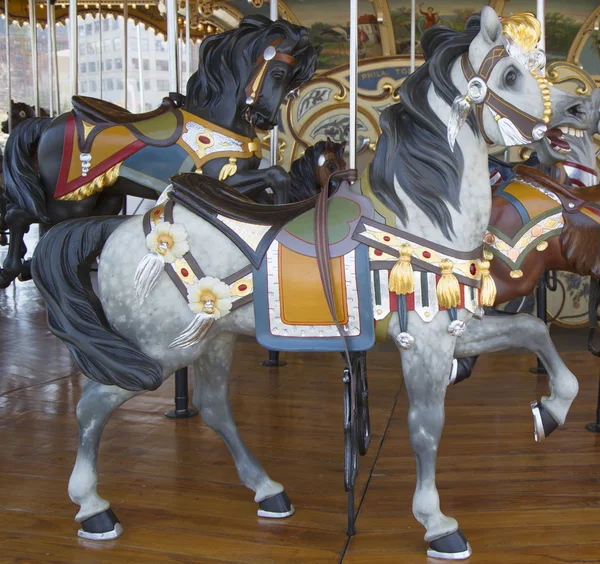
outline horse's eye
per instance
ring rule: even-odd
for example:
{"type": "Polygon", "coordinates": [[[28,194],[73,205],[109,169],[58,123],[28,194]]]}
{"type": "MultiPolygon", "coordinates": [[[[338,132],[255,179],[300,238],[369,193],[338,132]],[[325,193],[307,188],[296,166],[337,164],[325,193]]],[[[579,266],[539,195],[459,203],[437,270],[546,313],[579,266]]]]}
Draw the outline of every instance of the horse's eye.
{"type": "Polygon", "coordinates": [[[505,80],[506,84],[511,85],[515,84],[517,80],[518,76],[516,72],[516,71],[512,70],[512,69],[507,72],[505,76],[505,80]]]}
{"type": "Polygon", "coordinates": [[[19,116],[22,118],[25,118],[26,116],[26,112],[22,110],[19,112],[19,116]]]}
{"type": "Polygon", "coordinates": [[[271,75],[274,82],[279,83],[283,79],[284,73],[281,71],[274,71],[271,75]]]}
{"type": "Polygon", "coordinates": [[[328,163],[327,165],[327,169],[332,172],[335,171],[335,167],[333,163],[328,163]]]}

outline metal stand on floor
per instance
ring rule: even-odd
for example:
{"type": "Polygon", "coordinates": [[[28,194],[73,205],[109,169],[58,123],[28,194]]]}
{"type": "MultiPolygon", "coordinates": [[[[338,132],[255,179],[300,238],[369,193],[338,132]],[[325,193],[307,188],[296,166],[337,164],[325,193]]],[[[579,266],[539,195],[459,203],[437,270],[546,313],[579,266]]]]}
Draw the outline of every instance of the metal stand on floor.
{"type": "Polygon", "coordinates": [[[288,363],[279,359],[279,351],[274,351],[268,350],[269,355],[268,360],[261,362],[261,366],[272,367],[279,367],[284,366],[288,363]]]}
{"type": "MultiPolygon", "coordinates": [[[[589,326],[588,349],[595,356],[600,357],[600,348],[597,348],[594,343],[594,339],[595,333],[598,327],[598,309],[600,306],[600,282],[596,279],[592,279],[590,284],[589,307],[589,326]]],[[[600,433],[600,377],[596,415],[596,421],[587,425],[586,424],[586,429],[591,432],[600,433]]]]}
{"type": "Polygon", "coordinates": [[[586,429],[591,432],[598,433],[600,434],[600,380],[599,383],[599,387],[597,404],[596,417],[596,421],[586,425],[586,429]]]}
{"type": "MultiPolygon", "coordinates": [[[[547,298],[546,291],[547,293],[546,280],[546,272],[540,278],[536,289],[537,317],[542,320],[546,324],[547,322],[547,298]]],[[[543,375],[548,374],[541,360],[538,357],[537,362],[537,367],[530,368],[529,371],[534,374],[543,375]]]]}
{"type": "Polygon", "coordinates": [[[175,376],[175,409],[165,413],[166,418],[188,418],[198,415],[198,410],[192,407],[189,407],[188,382],[188,368],[186,367],[176,371],[175,376]]]}

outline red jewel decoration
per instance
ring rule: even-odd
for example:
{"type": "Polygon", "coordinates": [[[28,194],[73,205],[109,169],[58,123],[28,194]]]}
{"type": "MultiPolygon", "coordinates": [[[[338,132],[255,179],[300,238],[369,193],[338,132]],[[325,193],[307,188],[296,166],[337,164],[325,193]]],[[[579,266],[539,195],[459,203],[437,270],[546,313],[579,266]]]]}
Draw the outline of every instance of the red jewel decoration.
{"type": "Polygon", "coordinates": [[[210,144],[211,141],[210,138],[201,135],[201,136],[198,137],[198,141],[203,144],[206,145],[210,144]]]}
{"type": "Polygon", "coordinates": [[[241,284],[238,286],[238,290],[241,291],[245,291],[247,289],[247,285],[245,284],[241,284]]]}
{"type": "Polygon", "coordinates": [[[471,263],[470,268],[470,272],[472,276],[475,276],[477,272],[477,269],[475,263],[471,263]]]}
{"type": "Polygon", "coordinates": [[[189,273],[187,269],[183,268],[181,268],[181,275],[184,277],[188,277],[189,273]]]}
{"type": "Polygon", "coordinates": [[[428,251],[423,251],[422,254],[423,257],[428,259],[431,258],[431,253],[428,251]]]}
{"type": "Polygon", "coordinates": [[[159,209],[155,209],[154,211],[154,215],[159,216],[161,214],[161,210],[159,209]]]}
{"type": "Polygon", "coordinates": [[[381,256],[383,253],[384,252],[378,249],[374,250],[374,252],[375,256],[381,256]]]}
{"type": "Polygon", "coordinates": [[[389,236],[385,236],[383,237],[384,241],[388,242],[392,239],[389,236]]]}

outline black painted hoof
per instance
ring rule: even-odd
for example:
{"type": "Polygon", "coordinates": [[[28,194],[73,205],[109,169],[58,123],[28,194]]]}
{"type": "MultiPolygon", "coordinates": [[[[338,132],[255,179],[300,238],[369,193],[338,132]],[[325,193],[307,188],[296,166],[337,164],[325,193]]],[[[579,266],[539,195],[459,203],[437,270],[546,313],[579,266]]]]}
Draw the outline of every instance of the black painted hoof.
{"type": "Polygon", "coordinates": [[[0,288],[4,289],[9,287],[12,282],[16,278],[17,274],[12,274],[5,270],[0,268],[0,288]]]}
{"type": "Polygon", "coordinates": [[[123,532],[123,528],[114,512],[110,508],[101,513],[84,520],[81,524],[81,528],[78,532],[79,537],[91,540],[113,540],[120,536],[123,532]]]}
{"type": "Polygon", "coordinates": [[[559,425],[553,417],[548,412],[540,402],[533,402],[531,405],[534,422],[534,436],[536,442],[541,442],[551,434],[559,425]]]}
{"type": "Polygon", "coordinates": [[[449,560],[463,560],[469,558],[472,553],[470,546],[460,529],[455,532],[430,542],[427,552],[428,557],[449,560]]]}
{"type": "Polygon", "coordinates": [[[294,507],[291,503],[285,491],[284,491],[274,496],[266,499],[259,502],[259,508],[257,513],[259,517],[280,519],[291,516],[295,511],[294,507]]]}
{"type": "Polygon", "coordinates": [[[28,281],[32,279],[31,270],[31,259],[24,261],[22,265],[21,271],[18,277],[19,281],[28,281]]]}
{"type": "Polygon", "coordinates": [[[464,380],[468,379],[472,374],[476,362],[479,357],[476,356],[472,357],[456,359],[453,359],[451,372],[449,380],[449,385],[453,384],[457,384],[464,380]]]}

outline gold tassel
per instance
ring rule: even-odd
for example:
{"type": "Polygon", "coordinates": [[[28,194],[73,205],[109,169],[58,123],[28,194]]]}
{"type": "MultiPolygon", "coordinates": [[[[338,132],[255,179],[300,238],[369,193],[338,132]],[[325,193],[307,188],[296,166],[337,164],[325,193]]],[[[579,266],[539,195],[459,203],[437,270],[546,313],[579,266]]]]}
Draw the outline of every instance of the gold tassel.
{"type": "Polygon", "coordinates": [[[413,251],[411,246],[405,243],[400,246],[400,256],[393,268],[390,274],[389,285],[389,290],[396,293],[398,295],[404,295],[414,293],[414,285],[413,270],[411,262],[413,251]]]}
{"type": "Polygon", "coordinates": [[[223,181],[232,176],[236,174],[237,170],[237,158],[229,158],[229,162],[223,166],[220,172],[219,177],[219,181],[223,181]]]}
{"type": "Polygon", "coordinates": [[[436,293],[437,293],[438,303],[440,307],[448,308],[457,307],[460,303],[460,286],[456,277],[453,273],[453,262],[448,259],[443,259],[440,264],[441,274],[440,280],[438,281],[436,293]]]}
{"type": "Polygon", "coordinates": [[[480,306],[493,306],[495,301],[497,292],[495,283],[490,273],[490,261],[484,260],[479,262],[479,270],[481,274],[480,306]]]}

